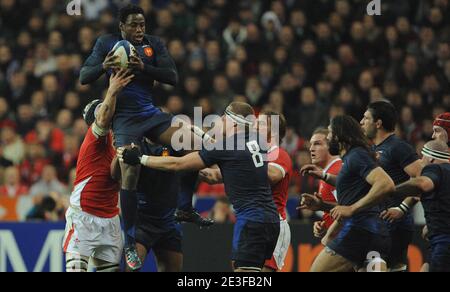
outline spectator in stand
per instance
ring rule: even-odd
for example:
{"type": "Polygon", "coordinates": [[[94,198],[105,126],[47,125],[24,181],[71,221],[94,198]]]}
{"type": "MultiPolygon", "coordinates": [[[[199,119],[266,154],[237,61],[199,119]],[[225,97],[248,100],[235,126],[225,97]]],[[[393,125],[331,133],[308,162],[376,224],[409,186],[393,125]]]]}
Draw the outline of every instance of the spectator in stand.
{"type": "Polygon", "coordinates": [[[5,97],[0,97],[0,129],[1,129],[6,126],[12,127],[16,127],[16,125],[13,119],[13,116],[9,108],[9,106],[8,102],[5,97]]]}
{"type": "Polygon", "coordinates": [[[15,165],[19,164],[23,161],[25,154],[25,146],[23,142],[21,137],[17,134],[14,127],[6,126],[1,129],[0,142],[0,154],[4,159],[9,161],[15,165]]]}
{"type": "Polygon", "coordinates": [[[64,133],[61,129],[57,128],[51,120],[47,119],[40,119],[36,124],[35,129],[30,132],[25,136],[25,140],[27,143],[31,143],[35,142],[39,143],[43,145],[47,151],[47,155],[52,155],[55,153],[61,153],[63,150],[64,133]]]}
{"type": "Polygon", "coordinates": [[[67,193],[67,187],[58,180],[55,167],[51,166],[52,165],[48,165],[43,168],[42,174],[42,178],[31,186],[30,191],[30,196],[35,197],[33,198],[42,197],[53,192],[57,193],[61,195],[67,193]]]}
{"type": "Polygon", "coordinates": [[[16,166],[12,166],[5,169],[4,176],[4,183],[0,187],[0,196],[3,196],[11,198],[16,198],[22,196],[28,195],[28,187],[20,182],[20,177],[19,170],[16,166]]]}
{"type": "Polygon", "coordinates": [[[25,158],[19,167],[20,172],[22,181],[29,186],[38,181],[41,175],[43,170],[46,165],[50,164],[50,160],[46,156],[46,152],[44,146],[35,142],[31,142],[26,144],[25,158]]]}

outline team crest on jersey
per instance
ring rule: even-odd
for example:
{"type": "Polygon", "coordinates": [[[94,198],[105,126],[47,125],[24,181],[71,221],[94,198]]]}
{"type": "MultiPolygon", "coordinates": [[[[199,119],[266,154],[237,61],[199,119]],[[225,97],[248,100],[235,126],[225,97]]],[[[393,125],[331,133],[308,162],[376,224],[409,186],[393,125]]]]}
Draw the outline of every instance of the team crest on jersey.
{"type": "Polygon", "coordinates": [[[375,155],[376,155],[376,160],[380,160],[381,156],[383,152],[384,151],[377,151],[375,155]]]}
{"type": "Polygon", "coordinates": [[[152,57],[154,53],[153,49],[151,47],[148,47],[144,48],[144,54],[148,57],[152,57]]]}

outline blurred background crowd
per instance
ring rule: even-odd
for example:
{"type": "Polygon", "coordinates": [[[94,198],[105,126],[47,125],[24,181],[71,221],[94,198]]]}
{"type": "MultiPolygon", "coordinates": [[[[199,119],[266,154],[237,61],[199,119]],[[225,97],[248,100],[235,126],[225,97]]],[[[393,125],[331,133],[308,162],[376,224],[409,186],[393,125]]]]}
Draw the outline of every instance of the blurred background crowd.
{"type": "MultiPolygon", "coordinates": [[[[61,220],[73,185],[78,152],[87,128],[81,116],[82,109],[91,100],[102,96],[107,85],[105,77],[90,86],[82,86],[78,79],[79,71],[100,34],[118,33],[117,8],[131,2],[140,5],[146,13],[147,33],[159,36],[164,40],[178,68],[181,82],[175,87],[157,85],[154,94],[155,103],[172,113],[192,115],[194,106],[202,107],[203,115],[223,112],[225,106],[232,101],[247,101],[258,111],[270,109],[284,113],[290,127],[283,145],[290,153],[297,169],[310,162],[308,141],[315,128],[328,125],[330,117],[346,112],[360,121],[368,103],[385,98],[396,104],[399,119],[398,133],[419,149],[432,136],[432,121],[435,116],[450,109],[450,0],[382,0],[382,16],[368,16],[366,12],[367,0],[82,0],[82,14],[78,16],[66,14],[67,0],[0,0],[0,220],[61,220]]],[[[198,197],[220,197],[210,213],[220,221],[231,221],[233,216],[222,187],[199,184],[198,197]]],[[[301,177],[297,174],[292,183],[291,195],[314,191],[318,183],[312,179],[301,177]]],[[[294,212],[291,219],[309,220],[315,214],[294,212]]]]}

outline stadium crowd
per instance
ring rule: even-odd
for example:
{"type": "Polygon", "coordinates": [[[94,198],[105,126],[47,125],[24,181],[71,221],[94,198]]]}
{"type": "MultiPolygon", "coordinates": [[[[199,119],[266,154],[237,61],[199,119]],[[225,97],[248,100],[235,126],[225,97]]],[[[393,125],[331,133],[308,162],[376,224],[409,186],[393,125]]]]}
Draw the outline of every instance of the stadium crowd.
{"type": "MultiPolygon", "coordinates": [[[[82,86],[78,79],[80,69],[100,34],[117,32],[117,8],[130,2],[140,5],[146,13],[147,33],[159,36],[165,41],[179,71],[180,80],[177,87],[157,86],[154,93],[155,103],[172,113],[193,115],[193,106],[201,107],[204,115],[222,113],[226,105],[233,101],[247,101],[258,111],[270,109],[284,113],[290,126],[283,145],[292,156],[297,170],[310,162],[308,141],[315,128],[327,126],[331,117],[347,112],[360,121],[368,103],[386,98],[397,106],[399,121],[397,133],[419,149],[432,137],[432,121],[437,115],[450,109],[450,4],[448,0],[408,0],[382,1],[382,16],[366,16],[366,0],[322,0],[312,1],[284,0],[142,0],[138,1],[116,0],[82,0],[82,15],[67,15],[66,8],[68,1],[46,0],[0,0],[0,220],[30,219],[57,220],[62,218],[73,183],[78,152],[87,127],[81,116],[82,110],[88,102],[103,95],[107,80],[103,78],[92,85],[82,86]]],[[[308,177],[302,177],[296,172],[291,191],[293,195],[316,190],[317,182],[308,177]]],[[[201,185],[198,190],[200,196],[224,196],[224,188],[201,185]]],[[[217,212],[225,207],[217,206],[212,213],[217,212]]],[[[305,213],[298,216],[313,216],[305,213]]]]}

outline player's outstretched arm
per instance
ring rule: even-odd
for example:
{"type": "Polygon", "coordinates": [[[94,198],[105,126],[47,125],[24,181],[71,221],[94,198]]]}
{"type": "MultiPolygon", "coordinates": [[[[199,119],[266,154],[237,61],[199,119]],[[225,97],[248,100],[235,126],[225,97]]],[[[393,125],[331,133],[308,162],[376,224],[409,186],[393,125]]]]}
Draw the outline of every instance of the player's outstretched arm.
{"type": "Polygon", "coordinates": [[[179,171],[192,170],[192,171],[204,169],[206,166],[198,152],[194,152],[189,154],[182,157],[162,157],[150,156],[142,155],[139,148],[135,147],[129,148],[122,147],[117,150],[117,155],[119,159],[127,164],[132,165],[142,165],[149,168],[165,171],[179,171]]]}
{"type": "Polygon", "coordinates": [[[421,177],[414,178],[402,184],[398,185],[395,191],[391,194],[392,196],[401,197],[405,197],[411,194],[411,193],[420,194],[430,192],[434,190],[434,182],[429,178],[425,176],[419,176],[421,177]]]}
{"type": "MultiPolygon", "coordinates": [[[[387,221],[391,223],[401,219],[421,200],[416,197],[411,196],[406,198],[399,206],[387,209],[382,212],[380,216],[382,219],[387,221]]],[[[404,171],[412,178],[419,177],[421,174],[423,166],[419,159],[404,167],[404,171]]],[[[414,195],[413,193],[409,195],[414,195]]]]}
{"type": "Polygon", "coordinates": [[[124,87],[131,82],[135,75],[130,75],[128,70],[122,69],[110,76],[110,84],[108,89],[104,100],[99,109],[95,122],[96,126],[100,128],[105,130],[109,130],[115,111],[116,106],[116,102],[117,96],[124,87]]]}

